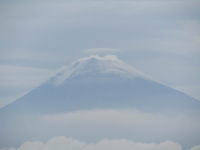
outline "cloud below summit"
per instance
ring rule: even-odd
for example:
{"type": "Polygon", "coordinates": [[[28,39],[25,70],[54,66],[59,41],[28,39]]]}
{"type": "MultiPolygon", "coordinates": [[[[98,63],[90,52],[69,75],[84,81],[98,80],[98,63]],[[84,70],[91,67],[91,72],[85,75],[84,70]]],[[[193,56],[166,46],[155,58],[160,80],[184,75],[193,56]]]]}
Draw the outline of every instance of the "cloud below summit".
{"type": "Polygon", "coordinates": [[[113,150],[125,150],[123,149],[130,150],[136,149],[145,150],[181,150],[181,146],[178,144],[173,142],[167,141],[159,144],[153,143],[135,143],[135,142],[123,139],[124,140],[111,140],[105,139],[100,141],[96,143],[90,143],[90,144],[76,140],[77,139],[62,137],[53,137],[55,138],[51,139],[46,143],[45,144],[41,142],[26,142],[16,149],[15,148],[9,149],[0,149],[1,150],[47,150],[56,150],[54,149],[64,150],[68,149],[69,150],[113,150]]]}
{"type": "MultiPolygon", "coordinates": [[[[27,139],[28,134],[39,140],[45,141],[55,136],[63,135],[69,137],[83,141],[86,141],[98,143],[95,148],[98,150],[98,146],[100,146],[101,140],[105,138],[112,139],[124,139],[132,140],[127,143],[131,143],[131,141],[136,141],[130,144],[122,146],[124,147],[133,145],[132,149],[136,148],[135,147],[135,142],[140,142],[147,143],[169,141],[167,140],[173,141],[179,143],[183,147],[190,145],[187,148],[200,144],[198,139],[200,139],[200,117],[192,117],[183,114],[171,116],[151,113],[147,113],[135,110],[119,110],[110,109],[106,110],[89,110],[70,112],[51,115],[45,115],[36,117],[32,116],[23,116],[13,120],[17,128],[12,128],[12,133],[10,130],[13,124],[11,123],[7,125],[2,133],[11,133],[8,135],[2,135],[4,138],[4,142],[9,141],[10,137],[18,139],[23,139],[23,144],[25,141],[29,141],[32,139],[27,139]]],[[[165,150],[164,148],[159,146],[155,144],[157,148],[152,147],[153,150],[161,150],[159,149],[165,150]]],[[[104,145],[103,149],[107,150],[106,145],[104,140],[102,147],[104,145]]],[[[113,146],[114,141],[107,141],[109,147],[110,143],[113,146]]],[[[120,140],[118,140],[119,143],[124,143],[120,140]]],[[[171,148],[171,150],[176,150],[176,148],[171,148]]],[[[91,144],[85,144],[91,147],[91,144]]],[[[146,146],[149,147],[148,143],[146,146]]],[[[42,143],[43,147],[45,145],[42,143]]],[[[138,149],[142,149],[142,147],[138,149]]]]}

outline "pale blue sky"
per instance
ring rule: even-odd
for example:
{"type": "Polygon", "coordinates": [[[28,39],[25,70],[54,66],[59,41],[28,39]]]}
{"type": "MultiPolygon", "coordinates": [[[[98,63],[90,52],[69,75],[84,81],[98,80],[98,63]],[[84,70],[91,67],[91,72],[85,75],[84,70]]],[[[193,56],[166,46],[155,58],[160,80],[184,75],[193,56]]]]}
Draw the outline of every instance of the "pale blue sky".
{"type": "Polygon", "coordinates": [[[123,60],[149,76],[153,79],[184,92],[200,100],[200,29],[199,31],[200,23],[200,1],[196,0],[114,0],[101,1],[99,0],[87,1],[75,0],[77,1],[63,0],[54,1],[52,0],[1,0],[0,3],[0,97],[0,107],[12,101],[38,85],[53,73],[52,72],[64,65],[66,65],[79,58],[95,54],[101,55],[110,54],[114,54],[123,60]]]}

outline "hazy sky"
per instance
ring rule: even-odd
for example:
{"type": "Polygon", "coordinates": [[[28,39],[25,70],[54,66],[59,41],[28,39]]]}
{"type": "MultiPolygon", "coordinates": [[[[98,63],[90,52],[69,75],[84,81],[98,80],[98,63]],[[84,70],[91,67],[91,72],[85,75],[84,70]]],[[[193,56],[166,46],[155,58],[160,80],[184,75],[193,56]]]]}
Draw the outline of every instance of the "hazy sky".
{"type": "Polygon", "coordinates": [[[143,72],[155,80],[182,91],[200,100],[200,29],[200,1],[198,0],[103,0],[96,0],[91,1],[87,0],[59,0],[55,1],[51,0],[1,0],[0,3],[0,99],[0,107],[12,101],[38,85],[52,74],[52,72],[64,65],[67,65],[78,58],[96,54],[100,55],[111,54],[115,54],[121,59],[143,72]]]}

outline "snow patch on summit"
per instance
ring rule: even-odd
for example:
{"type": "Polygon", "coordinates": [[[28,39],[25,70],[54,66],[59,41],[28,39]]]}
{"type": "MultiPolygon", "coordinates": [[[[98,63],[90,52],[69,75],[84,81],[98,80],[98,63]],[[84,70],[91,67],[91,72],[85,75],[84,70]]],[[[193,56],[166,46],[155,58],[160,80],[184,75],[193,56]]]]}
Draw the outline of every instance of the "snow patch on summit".
{"type": "Polygon", "coordinates": [[[98,55],[93,55],[88,57],[79,59],[73,63],[71,65],[62,67],[56,74],[56,75],[51,78],[49,81],[55,85],[59,85],[63,83],[65,80],[79,77],[80,78],[93,78],[93,79],[101,77],[111,78],[117,76],[123,78],[127,78],[131,79],[137,77],[141,77],[146,78],[145,75],[135,69],[129,65],[118,59],[118,57],[114,55],[107,55],[103,57],[97,56],[98,55]]]}

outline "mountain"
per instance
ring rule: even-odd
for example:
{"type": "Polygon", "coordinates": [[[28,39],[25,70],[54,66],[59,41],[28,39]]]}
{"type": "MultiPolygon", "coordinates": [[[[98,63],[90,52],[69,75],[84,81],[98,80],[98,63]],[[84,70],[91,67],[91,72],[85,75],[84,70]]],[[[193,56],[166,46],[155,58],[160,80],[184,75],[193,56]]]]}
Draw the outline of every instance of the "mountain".
{"type": "Polygon", "coordinates": [[[106,57],[92,56],[80,59],[68,66],[62,68],[52,77],[40,86],[0,110],[0,114],[15,114],[26,113],[47,114],[64,112],[69,111],[92,109],[117,108],[133,108],[149,112],[162,112],[167,113],[190,112],[200,111],[200,102],[194,98],[190,97],[183,93],[159,83],[150,79],[135,69],[120,60],[116,56],[110,55],[104,56],[106,57]]]}
{"type": "Polygon", "coordinates": [[[27,94],[8,105],[0,110],[0,148],[15,146],[18,147],[27,141],[46,141],[50,138],[61,135],[90,142],[98,141],[105,138],[116,139],[128,139],[145,142],[162,142],[167,140],[171,140],[182,144],[186,150],[195,145],[199,144],[200,134],[199,126],[200,120],[199,116],[200,110],[200,102],[185,94],[150,79],[140,72],[118,59],[116,56],[110,55],[102,57],[95,56],[79,59],[70,65],[63,67],[45,82],[27,94]]]}

